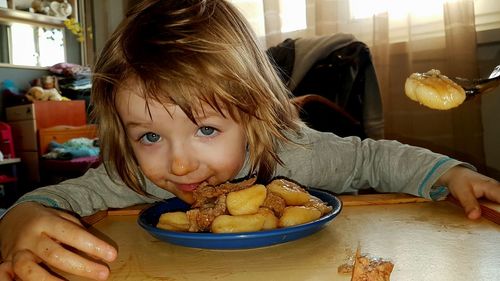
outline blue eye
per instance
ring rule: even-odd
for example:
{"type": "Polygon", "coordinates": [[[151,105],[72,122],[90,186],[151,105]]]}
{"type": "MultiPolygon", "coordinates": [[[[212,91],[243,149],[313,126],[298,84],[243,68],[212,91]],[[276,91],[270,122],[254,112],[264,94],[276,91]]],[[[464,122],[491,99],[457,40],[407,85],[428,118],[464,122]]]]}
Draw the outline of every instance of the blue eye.
{"type": "Polygon", "coordinates": [[[145,144],[150,144],[159,142],[161,140],[161,136],[157,134],[150,132],[145,134],[140,138],[140,141],[145,144]]]}
{"type": "Polygon", "coordinates": [[[212,136],[217,133],[217,130],[215,128],[208,126],[203,126],[198,129],[197,134],[199,136],[212,136]]]}

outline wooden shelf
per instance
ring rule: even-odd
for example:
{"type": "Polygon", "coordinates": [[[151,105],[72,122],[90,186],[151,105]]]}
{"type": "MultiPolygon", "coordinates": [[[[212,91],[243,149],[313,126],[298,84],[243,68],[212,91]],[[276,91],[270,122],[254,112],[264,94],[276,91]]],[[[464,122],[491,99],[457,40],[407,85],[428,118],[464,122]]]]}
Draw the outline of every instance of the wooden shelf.
{"type": "Polygon", "coordinates": [[[0,161],[0,166],[3,165],[19,163],[21,162],[21,159],[19,158],[5,158],[4,160],[0,161]]]}
{"type": "Polygon", "coordinates": [[[64,19],[46,15],[28,12],[4,8],[0,8],[0,21],[4,20],[34,23],[41,25],[46,25],[56,27],[64,27],[64,19]]]}
{"type": "MultiPolygon", "coordinates": [[[[55,27],[64,27],[64,22],[65,18],[53,16],[37,13],[27,11],[28,7],[23,6],[20,10],[16,4],[16,0],[9,0],[8,3],[8,8],[0,8],[0,22],[8,23],[13,22],[19,22],[28,23],[36,25],[55,27]]],[[[78,19],[77,14],[78,4],[78,0],[68,0],[68,2],[72,8],[72,14],[67,18],[74,18],[78,19]]],[[[54,1],[63,2],[62,0],[52,0],[54,1]]]]}

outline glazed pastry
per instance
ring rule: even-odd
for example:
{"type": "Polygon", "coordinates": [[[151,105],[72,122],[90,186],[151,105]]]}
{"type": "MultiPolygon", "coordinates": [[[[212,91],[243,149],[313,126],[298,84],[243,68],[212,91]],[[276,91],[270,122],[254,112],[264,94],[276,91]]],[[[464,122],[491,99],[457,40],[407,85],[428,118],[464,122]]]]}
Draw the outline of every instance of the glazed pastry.
{"type": "Polygon", "coordinates": [[[405,94],[411,99],[418,102],[423,105],[433,109],[444,110],[450,109],[458,106],[463,103],[466,97],[465,92],[462,87],[461,87],[446,76],[441,74],[439,70],[432,69],[425,73],[413,73],[406,79],[405,86],[405,94]]]}

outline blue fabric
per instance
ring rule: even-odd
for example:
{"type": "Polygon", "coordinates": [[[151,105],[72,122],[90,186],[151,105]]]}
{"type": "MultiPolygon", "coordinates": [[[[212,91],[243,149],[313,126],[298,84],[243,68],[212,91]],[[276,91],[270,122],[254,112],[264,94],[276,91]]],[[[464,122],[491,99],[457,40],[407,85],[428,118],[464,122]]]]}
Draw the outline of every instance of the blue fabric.
{"type": "Polygon", "coordinates": [[[93,156],[98,156],[100,151],[98,145],[97,141],[95,139],[81,138],[74,138],[62,144],[55,141],[49,142],[49,148],[50,152],[42,156],[47,159],[70,160],[76,158],[86,157],[93,156]]]}

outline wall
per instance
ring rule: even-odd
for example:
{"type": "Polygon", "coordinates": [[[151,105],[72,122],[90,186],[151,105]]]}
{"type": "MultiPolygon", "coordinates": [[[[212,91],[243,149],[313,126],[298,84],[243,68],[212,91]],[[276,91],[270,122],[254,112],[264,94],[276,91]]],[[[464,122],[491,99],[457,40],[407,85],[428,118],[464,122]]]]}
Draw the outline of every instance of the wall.
{"type": "MultiPolygon", "coordinates": [[[[488,169],[487,171],[489,175],[500,181],[500,127],[499,123],[500,99],[500,87],[493,91],[485,94],[481,98],[481,107],[484,138],[485,161],[488,169]]],[[[488,77],[495,66],[500,65],[500,41],[498,41],[500,31],[499,29],[497,35],[489,37],[490,40],[486,40],[479,35],[477,39],[484,41],[478,45],[478,58],[480,73],[481,77],[488,77]]],[[[492,33],[489,35],[493,35],[496,33],[492,33]]]]}
{"type": "Polygon", "coordinates": [[[128,0],[99,0],[93,2],[94,23],[95,29],[94,37],[95,43],[95,52],[97,56],[102,49],[106,41],[111,35],[114,30],[123,18],[125,13],[128,6],[128,0]]]}

